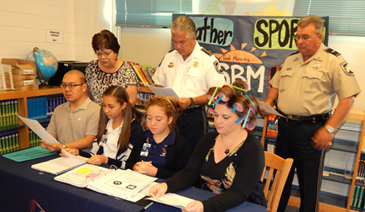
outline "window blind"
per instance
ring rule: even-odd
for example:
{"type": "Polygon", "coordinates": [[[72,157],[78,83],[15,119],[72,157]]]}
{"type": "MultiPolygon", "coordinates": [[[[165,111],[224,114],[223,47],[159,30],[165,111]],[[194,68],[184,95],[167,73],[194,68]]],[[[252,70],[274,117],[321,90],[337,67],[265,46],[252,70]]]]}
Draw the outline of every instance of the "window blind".
{"type": "Polygon", "coordinates": [[[157,27],[167,27],[169,28],[172,22],[172,13],[192,13],[192,0],[116,0],[116,8],[117,12],[116,19],[116,25],[119,26],[157,27]]]}
{"type": "Polygon", "coordinates": [[[333,34],[350,35],[360,35],[365,36],[365,0],[296,0],[293,15],[296,16],[305,16],[311,14],[321,16],[329,16],[329,33],[333,34]]]}

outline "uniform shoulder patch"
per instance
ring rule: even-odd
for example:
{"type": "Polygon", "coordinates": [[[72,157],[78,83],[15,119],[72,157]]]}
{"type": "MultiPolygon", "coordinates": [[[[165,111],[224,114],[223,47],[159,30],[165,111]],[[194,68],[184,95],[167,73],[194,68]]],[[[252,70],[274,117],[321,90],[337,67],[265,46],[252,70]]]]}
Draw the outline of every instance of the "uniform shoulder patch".
{"type": "Polygon", "coordinates": [[[167,52],[170,53],[176,49],[174,48],[170,50],[167,52]]]}
{"type": "Polygon", "coordinates": [[[345,60],[342,64],[341,62],[341,67],[345,74],[349,76],[354,76],[354,73],[349,65],[345,60]]]}
{"type": "Polygon", "coordinates": [[[223,70],[221,68],[219,64],[219,61],[217,60],[216,59],[213,63],[214,66],[216,71],[218,72],[216,73],[223,74],[223,70]]]}
{"type": "Polygon", "coordinates": [[[212,55],[212,52],[211,51],[204,48],[201,48],[202,51],[210,56],[212,55]]]}
{"type": "Polygon", "coordinates": [[[332,54],[337,57],[341,55],[340,53],[330,48],[326,48],[328,49],[325,49],[325,52],[332,54]]]}

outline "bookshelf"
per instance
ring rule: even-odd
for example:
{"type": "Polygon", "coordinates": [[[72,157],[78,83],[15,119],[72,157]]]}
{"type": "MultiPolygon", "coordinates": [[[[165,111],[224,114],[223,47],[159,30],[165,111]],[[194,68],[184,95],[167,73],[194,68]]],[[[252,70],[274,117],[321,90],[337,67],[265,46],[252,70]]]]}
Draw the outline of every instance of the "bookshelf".
{"type": "MultiPolygon", "coordinates": [[[[28,117],[28,114],[27,99],[31,97],[46,96],[55,94],[59,94],[63,93],[61,88],[57,86],[53,86],[53,88],[45,89],[32,90],[24,91],[20,90],[16,91],[0,91],[0,101],[7,100],[16,99],[18,103],[18,115],[25,117],[28,117]]],[[[30,147],[29,136],[29,128],[26,126],[19,119],[19,125],[4,128],[3,126],[0,126],[0,132],[13,131],[19,132],[18,133],[19,145],[19,149],[22,149],[30,147]]]]}
{"type": "MultiPolygon", "coordinates": [[[[343,212],[348,211],[353,212],[357,211],[350,209],[351,201],[353,194],[354,189],[356,182],[357,174],[359,167],[360,157],[362,153],[361,148],[365,139],[365,111],[361,110],[351,110],[347,118],[349,120],[360,121],[362,124],[361,128],[362,128],[360,137],[357,145],[349,145],[343,140],[335,138],[333,145],[330,149],[356,154],[354,166],[352,179],[345,179],[344,177],[332,176],[324,177],[321,179],[329,180],[341,183],[349,184],[350,186],[349,194],[347,198],[346,206],[344,207],[335,206],[332,204],[326,201],[320,202],[319,207],[319,211],[324,212],[343,212]]],[[[261,142],[264,147],[268,139],[277,139],[266,135],[267,129],[268,119],[265,117],[264,121],[261,142]]],[[[300,198],[292,195],[289,200],[288,204],[292,206],[299,207],[300,205],[300,198]]],[[[321,201],[321,196],[319,200],[321,201]]]]}

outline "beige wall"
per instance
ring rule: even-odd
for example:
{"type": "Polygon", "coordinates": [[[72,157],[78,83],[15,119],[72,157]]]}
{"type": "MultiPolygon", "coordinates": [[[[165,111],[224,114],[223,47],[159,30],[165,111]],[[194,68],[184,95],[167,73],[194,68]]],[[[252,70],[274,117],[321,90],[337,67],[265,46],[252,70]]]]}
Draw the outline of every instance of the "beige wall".
{"type": "Polygon", "coordinates": [[[24,59],[33,48],[36,47],[49,50],[56,56],[58,60],[68,60],[89,61],[95,57],[90,44],[92,35],[104,28],[111,29],[111,18],[112,16],[110,4],[111,0],[0,0],[0,58],[19,58],[24,59]],[[55,29],[63,31],[64,40],[63,44],[50,44],[46,43],[46,29],[55,29]]]}
{"type": "Polygon", "coordinates": [[[126,27],[119,27],[119,41],[121,46],[121,50],[120,55],[123,60],[137,62],[143,65],[152,65],[157,67],[164,56],[171,48],[171,38],[170,29],[158,28],[148,28],[126,27]]]}

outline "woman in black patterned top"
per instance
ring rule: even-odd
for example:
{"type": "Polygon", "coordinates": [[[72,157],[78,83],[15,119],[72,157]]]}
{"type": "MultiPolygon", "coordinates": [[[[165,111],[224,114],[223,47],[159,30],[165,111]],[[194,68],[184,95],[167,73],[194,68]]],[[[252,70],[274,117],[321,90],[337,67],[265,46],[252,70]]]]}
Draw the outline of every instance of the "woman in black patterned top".
{"type": "Polygon", "coordinates": [[[112,85],[117,86],[123,87],[127,92],[129,96],[129,102],[133,105],[135,105],[137,98],[138,86],[138,82],[136,74],[126,61],[124,61],[117,57],[120,47],[118,43],[117,39],[114,34],[107,30],[102,30],[102,31],[94,35],[92,39],[92,47],[97,56],[98,60],[92,60],[88,65],[85,71],[86,81],[93,101],[100,105],[102,102],[102,95],[105,90],[112,85]]]}
{"type": "Polygon", "coordinates": [[[210,104],[208,111],[214,113],[214,120],[216,131],[205,134],[198,143],[186,167],[164,182],[152,187],[150,191],[151,196],[159,197],[167,192],[176,192],[194,185],[203,189],[211,191],[218,195],[202,201],[191,201],[186,208],[182,209],[183,212],[216,212],[224,211],[237,206],[247,201],[261,205],[266,207],[266,200],[263,192],[261,178],[265,162],[264,151],[260,141],[250,132],[256,125],[256,117],[258,113],[258,104],[255,98],[246,95],[247,84],[245,84],[241,81],[237,81],[230,85],[225,85],[221,88],[211,88],[208,93],[212,98],[208,105],[210,104]],[[210,103],[213,99],[213,104],[210,103]]]}

